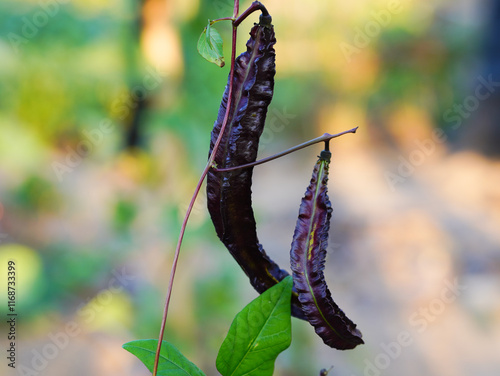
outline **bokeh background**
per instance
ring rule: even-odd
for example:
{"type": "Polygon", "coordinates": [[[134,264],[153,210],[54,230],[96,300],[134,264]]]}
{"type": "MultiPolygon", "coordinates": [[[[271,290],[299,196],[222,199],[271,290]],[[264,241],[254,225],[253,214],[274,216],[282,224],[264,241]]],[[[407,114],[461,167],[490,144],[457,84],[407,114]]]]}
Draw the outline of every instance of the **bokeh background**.
{"type": "MultiPolygon", "coordinates": [[[[329,190],[334,212],[325,274],[334,298],[363,333],[366,344],[351,351],[336,351],[324,346],[308,323],[293,320],[293,346],[278,357],[275,375],[318,375],[321,368],[333,367],[333,376],[383,375],[490,376],[500,374],[500,126],[500,1],[335,1],[319,0],[308,2],[273,0],[264,2],[273,17],[277,38],[277,68],[275,92],[259,153],[266,156],[326,132],[334,133],[359,125],[359,132],[334,140],[329,190]]],[[[130,340],[157,337],[170,268],[181,221],[199,175],[206,162],[210,133],[229,72],[205,61],[196,52],[197,39],[209,19],[232,15],[231,0],[22,1],[0,3],[0,250],[2,354],[7,347],[6,260],[16,260],[18,326],[17,371],[26,375],[148,375],[144,366],[120,346],[130,340]]],[[[234,315],[257,294],[215,235],[201,194],[194,209],[184,241],[165,337],[209,375],[216,375],[215,356],[234,315]]],[[[255,169],[253,195],[260,240],[272,258],[288,269],[290,244],[300,201],[321,147],[317,145],[255,169]]],[[[240,26],[237,53],[242,51],[256,13],[240,26]]],[[[220,22],[217,26],[225,41],[225,55],[229,56],[230,24],[220,22]]],[[[1,373],[10,372],[2,355],[1,373]]]]}

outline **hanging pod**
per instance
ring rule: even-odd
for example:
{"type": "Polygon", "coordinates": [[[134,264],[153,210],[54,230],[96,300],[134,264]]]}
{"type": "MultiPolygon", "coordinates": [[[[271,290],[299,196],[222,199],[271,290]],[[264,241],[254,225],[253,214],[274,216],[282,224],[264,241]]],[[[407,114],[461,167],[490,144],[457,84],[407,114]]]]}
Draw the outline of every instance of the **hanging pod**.
{"type": "MultiPolygon", "coordinates": [[[[225,130],[214,160],[217,169],[239,166],[256,161],[259,139],[263,131],[268,107],[273,96],[275,69],[275,51],[273,46],[276,42],[274,29],[271,23],[271,16],[261,16],[259,24],[255,24],[251,30],[246,51],[236,58],[234,73],[231,105],[225,130]]],[[[256,224],[252,207],[251,191],[253,167],[225,172],[210,170],[207,176],[207,193],[208,209],[217,234],[220,239],[249,278],[253,287],[260,293],[275,285],[289,274],[270,259],[259,242],[256,231],[256,224]]],[[[210,154],[220,131],[226,111],[230,85],[226,85],[218,115],[211,135],[210,154]]],[[[292,297],[292,315],[305,319],[296,294],[292,297]]]]}
{"type": "Polygon", "coordinates": [[[330,151],[324,149],[315,165],[310,183],[301,202],[298,218],[293,238],[291,252],[291,268],[293,272],[294,287],[298,293],[298,298],[307,319],[314,328],[316,332],[328,346],[341,350],[351,349],[363,343],[361,332],[357,329],[355,324],[349,319],[333,300],[325,280],[323,271],[325,266],[326,253],[332,208],[327,192],[328,173],[331,156],[330,151]]]}

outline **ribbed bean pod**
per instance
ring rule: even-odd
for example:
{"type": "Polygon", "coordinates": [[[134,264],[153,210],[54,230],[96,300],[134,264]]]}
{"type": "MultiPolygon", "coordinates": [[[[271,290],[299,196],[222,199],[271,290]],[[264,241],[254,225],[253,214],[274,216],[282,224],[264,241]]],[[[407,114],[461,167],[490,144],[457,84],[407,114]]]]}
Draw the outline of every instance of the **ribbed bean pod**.
{"type": "Polygon", "coordinates": [[[294,286],[298,293],[298,297],[308,321],[314,326],[316,332],[328,346],[342,350],[351,349],[363,343],[361,332],[357,329],[355,324],[349,319],[333,300],[325,280],[323,271],[325,266],[326,253],[332,208],[327,192],[328,175],[331,152],[323,150],[314,168],[311,180],[300,206],[298,219],[293,238],[291,252],[291,268],[293,272],[294,286]]]}
{"type": "MultiPolygon", "coordinates": [[[[229,111],[227,124],[214,160],[216,167],[224,168],[237,166],[256,161],[259,139],[263,131],[268,107],[273,96],[275,67],[275,36],[270,16],[261,16],[260,22],[251,29],[246,51],[236,58],[235,65],[231,107],[229,111]]],[[[207,194],[208,208],[217,234],[232,255],[249,278],[252,285],[260,294],[283,279],[288,273],[271,260],[264,250],[257,237],[255,220],[252,206],[251,191],[253,167],[225,172],[218,172],[212,169],[207,176],[207,194]]],[[[228,101],[229,82],[228,82],[211,136],[210,153],[220,132],[228,101]]],[[[305,318],[295,293],[292,299],[292,314],[297,317],[305,318]]]]}

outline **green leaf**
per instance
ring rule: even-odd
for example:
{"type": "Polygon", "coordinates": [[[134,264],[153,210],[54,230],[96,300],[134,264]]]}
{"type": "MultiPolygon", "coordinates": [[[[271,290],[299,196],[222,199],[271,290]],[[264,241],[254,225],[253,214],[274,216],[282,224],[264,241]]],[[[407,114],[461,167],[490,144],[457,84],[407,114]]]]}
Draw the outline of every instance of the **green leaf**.
{"type": "MultiPolygon", "coordinates": [[[[203,372],[195,365],[182,355],[182,353],[174,346],[166,341],[162,341],[158,370],[157,376],[205,376],[203,372]]],[[[155,356],[158,342],[158,340],[152,339],[148,339],[146,340],[138,340],[129,342],[123,345],[123,348],[131,353],[141,360],[151,373],[153,372],[155,356]]]]}
{"type": "Polygon", "coordinates": [[[275,360],[280,353],[290,346],[291,340],[291,296],[293,282],[291,276],[288,276],[278,284],[267,290],[245,307],[242,311],[237,314],[219,351],[216,362],[217,369],[224,376],[236,376],[240,375],[253,376],[264,376],[273,374],[275,360]]]}
{"type": "Polygon", "coordinates": [[[223,54],[223,42],[222,38],[219,33],[214,27],[210,25],[210,19],[208,24],[200,36],[197,47],[199,53],[207,60],[216,64],[222,68],[225,64],[223,54]]]}

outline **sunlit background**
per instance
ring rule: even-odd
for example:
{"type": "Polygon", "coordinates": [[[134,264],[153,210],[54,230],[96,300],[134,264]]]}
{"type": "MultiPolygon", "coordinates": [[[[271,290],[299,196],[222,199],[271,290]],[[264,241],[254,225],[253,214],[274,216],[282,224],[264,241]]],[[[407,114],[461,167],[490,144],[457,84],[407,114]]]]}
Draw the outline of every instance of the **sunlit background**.
{"type": "MultiPolygon", "coordinates": [[[[359,132],[334,140],[329,189],[334,212],[325,275],[334,298],[363,333],[366,344],[351,351],[336,351],[325,346],[308,323],[293,319],[293,343],[277,360],[275,375],[309,376],[333,365],[330,375],[487,376],[500,375],[500,54],[500,1],[329,1],[265,0],[277,33],[275,93],[259,152],[263,157],[327,132],[334,133],[359,125],[359,132]]],[[[7,315],[6,282],[7,260],[14,259],[17,266],[17,371],[24,375],[149,375],[144,365],[120,346],[131,339],[157,338],[172,259],[182,218],[207,156],[209,139],[229,70],[206,62],[196,51],[197,39],[209,19],[232,16],[231,0],[62,1],[36,0],[0,3],[0,246],[2,375],[7,368],[7,315]]],[[[208,375],[216,375],[215,357],[234,315],[256,295],[245,276],[216,237],[201,194],[194,209],[184,241],[165,336],[208,375]]],[[[253,197],[260,240],[272,258],[289,270],[289,249],[300,202],[321,146],[315,146],[254,169],[253,197]]],[[[242,52],[256,13],[239,27],[238,53],[242,52]]],[[[217,23],[229,57],[230,24],[217,23]]]]}

